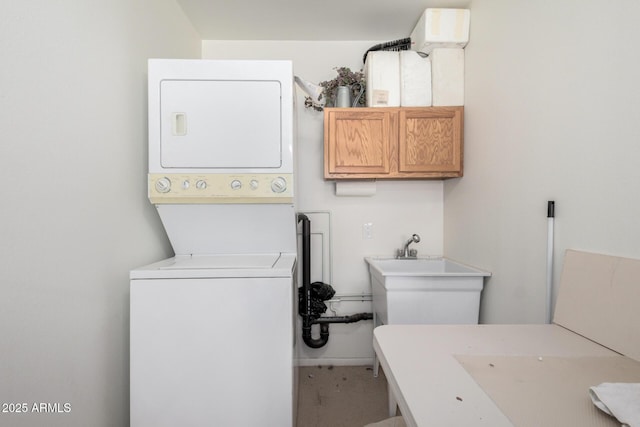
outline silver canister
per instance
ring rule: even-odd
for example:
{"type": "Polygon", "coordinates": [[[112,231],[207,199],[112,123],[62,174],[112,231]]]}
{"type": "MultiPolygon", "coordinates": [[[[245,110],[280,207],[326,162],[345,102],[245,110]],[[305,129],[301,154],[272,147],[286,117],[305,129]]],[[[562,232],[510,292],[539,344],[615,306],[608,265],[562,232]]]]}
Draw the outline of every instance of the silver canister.
{"type": "Polygon", "coordinates": [[[351,99],[351,88],[348,86],[339,86],[337,89],[336,99],[335,106],[344,108],[345,107],[351,107],[352,102],[351,99]]]}

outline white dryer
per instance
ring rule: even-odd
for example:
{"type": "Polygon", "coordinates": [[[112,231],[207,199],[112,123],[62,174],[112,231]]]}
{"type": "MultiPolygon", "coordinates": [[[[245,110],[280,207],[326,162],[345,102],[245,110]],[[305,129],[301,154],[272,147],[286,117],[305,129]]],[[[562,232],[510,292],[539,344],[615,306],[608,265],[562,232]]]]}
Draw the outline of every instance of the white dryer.
{"type": "Polygon", "coordinates": [[[157,208],[176,256],[131,271],[130,378],[131,426],[295,426],[297,387],[295,328],[297,316],[296,273],[296,224],[293,200],[293,75],[290,61],[149,60],[149,198],[157,208]]]}

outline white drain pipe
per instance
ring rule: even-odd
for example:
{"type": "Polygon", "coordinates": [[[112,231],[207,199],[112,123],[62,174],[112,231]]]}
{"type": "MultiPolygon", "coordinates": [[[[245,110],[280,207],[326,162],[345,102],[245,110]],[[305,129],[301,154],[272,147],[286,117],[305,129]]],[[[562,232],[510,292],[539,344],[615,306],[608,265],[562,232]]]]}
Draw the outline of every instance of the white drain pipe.
{"type": "Polygon", "coordinates": [[[547,275],[546,298],[546,319],[547,323],[552,323],[552,300],[553,278],[553,268],[554,236],[555,201],[548,201],[548,207],[547,211],[548,225],[547,250],[547,275]]]}

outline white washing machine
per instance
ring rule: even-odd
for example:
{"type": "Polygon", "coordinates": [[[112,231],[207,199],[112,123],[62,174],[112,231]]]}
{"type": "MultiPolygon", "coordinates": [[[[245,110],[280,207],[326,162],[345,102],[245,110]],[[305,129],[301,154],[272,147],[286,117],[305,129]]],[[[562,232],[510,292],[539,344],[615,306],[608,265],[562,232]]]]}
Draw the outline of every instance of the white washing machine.
{"type": "Polygon", "coordinates": [[[171,258],[131,271],[130,376],[131,426],[296,426],[297,382],[295,330],[297,316],[296,257],[296,222],[293,201],[293,75],[290,61],[149,60],[149,198],[157,208],[176,255],[171,258]]]}

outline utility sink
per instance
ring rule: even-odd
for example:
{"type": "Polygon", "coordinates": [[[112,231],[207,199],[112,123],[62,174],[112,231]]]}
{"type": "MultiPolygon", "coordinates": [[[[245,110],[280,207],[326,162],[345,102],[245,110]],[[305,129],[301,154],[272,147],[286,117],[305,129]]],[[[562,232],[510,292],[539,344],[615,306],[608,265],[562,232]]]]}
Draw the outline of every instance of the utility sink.
{"type": "Polygon", "coordinates": [[[400,276],[404,277],[411,276],[479,276],[484,277],[492,274],[445,258],[417,258],[413,259],[405,258],[371,258],[367,257],[365,259],[372,269],[384,276],[400,276]]]}
{"type": "Polygon", "coordinates": [[[368,266],[372,288],[374,319],[375,327],[384,324],[474,324],[478,323],[480,296],[484,283],[484,277],[490,276],[491,273],[445,258],[434,258],[400,259],[365,257],[368,266]]]}

